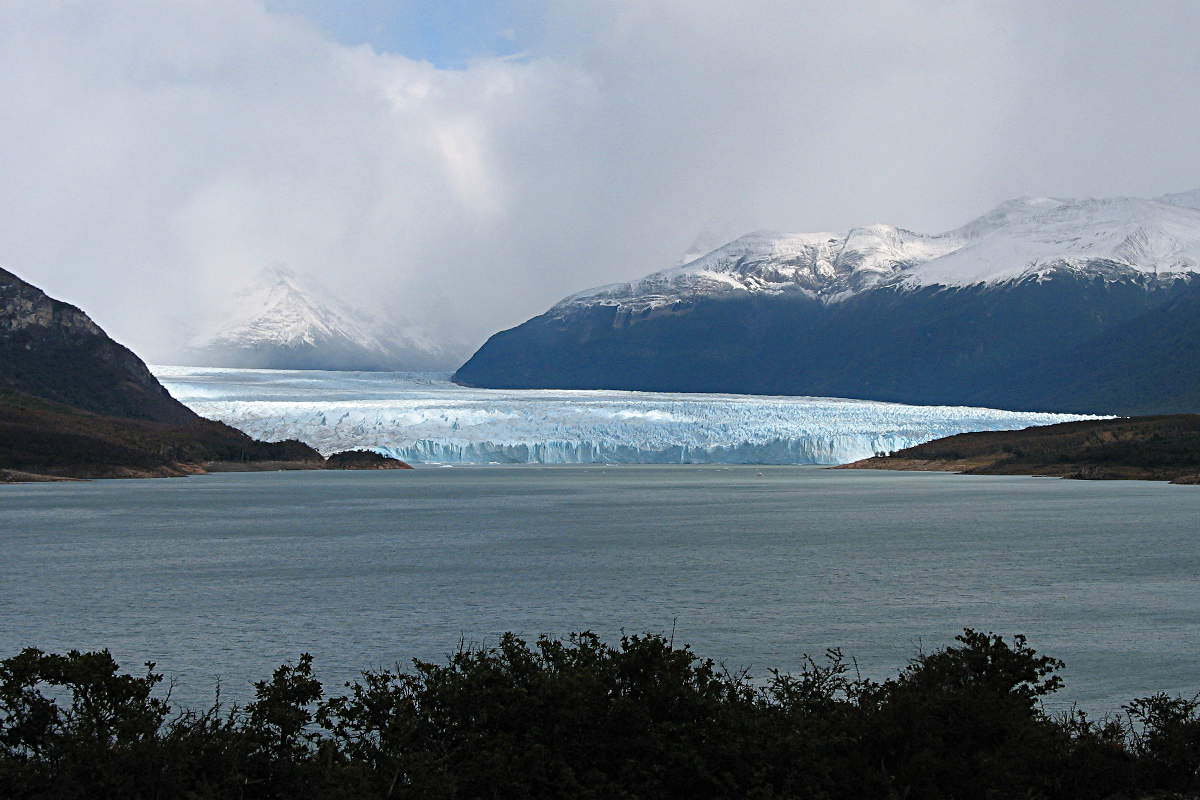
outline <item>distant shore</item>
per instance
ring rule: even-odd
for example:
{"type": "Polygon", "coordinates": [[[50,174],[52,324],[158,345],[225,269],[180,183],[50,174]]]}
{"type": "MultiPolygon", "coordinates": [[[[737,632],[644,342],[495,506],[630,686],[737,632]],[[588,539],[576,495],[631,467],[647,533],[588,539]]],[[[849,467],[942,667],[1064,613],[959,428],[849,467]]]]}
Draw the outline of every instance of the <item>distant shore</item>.
{"type": "Polygon", "coordinates": [[[1139,480],[1164,481],[1179,485],[1200,485],[1200,474],[1184,475],[1173,478],[1162,477],[1151,471],[1136,469],[1125,470],[1110,468],[1098,469],[1092,466],[1075,464],[1045,465],[1039,468],[995,468],[995,462],[982,459],[961,460],[900,458],[894,457],[873,457],[848,464],[834,466],[829,469],[844,470],[858,469],[865,470],[938,472],[972,475],[1016,475],[1036,477],[1053,477],[1080,480],[1139,480]]]}
{"type": "Polygon", "coordinates": [[[1140,480],[1167,481],[1175,484],[1200,485],[1200,414],[1177,415],[1082,421],[1008,431],[968,433],[935,440],[918,446],[841,465],[834,469],[866,469],[907,471],[934,471],[978,475],[1027,475],[1089,480],[1140,480]]]}
{"type": "Polygon", "coordinates": [[[327,460],[314,460],[215,461],[199,463],[180,463],[144,468],[103,465],[98,468],[94,465],[71,470],[71,474],[41,473],[0,467],[0,484],[12,483],[68,482],[102,479],[129,479],[182,477],[216,473],[331,470],[370,470],[415,469],[405,462],[369,451],[348,451],[331,455],[327,460]]]}

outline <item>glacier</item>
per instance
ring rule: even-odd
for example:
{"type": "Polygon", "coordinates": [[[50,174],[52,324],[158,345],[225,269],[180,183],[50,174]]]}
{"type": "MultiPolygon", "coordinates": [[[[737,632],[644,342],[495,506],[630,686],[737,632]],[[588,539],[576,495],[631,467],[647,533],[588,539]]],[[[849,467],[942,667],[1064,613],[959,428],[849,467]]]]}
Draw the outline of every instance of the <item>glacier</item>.
{"type": "Polygon", "coordinates": [[[368,448],[416,464],[647,464],[652,463],[839,464],[962,432],[1013,429],[1092,417],[953,406],[920,406],[836,398],[582,390],[499,390],[468,388],[453,384],[445,373],[338,372],[155,366],[150,368],[172,395],[203,416],[220,420],[263,440],[300,439],[325,454],[353,448],[368,448]]]}

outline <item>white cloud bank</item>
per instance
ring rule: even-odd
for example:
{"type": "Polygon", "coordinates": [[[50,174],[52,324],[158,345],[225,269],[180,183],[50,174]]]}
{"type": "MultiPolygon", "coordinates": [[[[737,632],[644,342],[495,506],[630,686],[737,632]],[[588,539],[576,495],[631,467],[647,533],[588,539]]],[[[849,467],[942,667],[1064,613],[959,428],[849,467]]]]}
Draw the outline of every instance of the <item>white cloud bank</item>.
{"type": "Polygon", "coordinates": [[[546,2],[544,28],[525,60],[480,60],[459,71],[336,42],[302,18],[269,12],[255,0],[2,0],[0,9],[0,263],[86,309],[119,338],[150,357],[163,358],[229,285],[265,265],[284,264],[335,285],[357,302],[378,302],[443,337],[476,343],[582,287],[629,278],[674,262],[706,225],[727,236],[753,228],[834,229],[882,220],[925,230],[950,227],[1006,197],[1021,194],[1153,194],[1200,185],[1200,150],[1193,144],[1200,117],[1200,54],[1192,40],[1200,15],[1194,2],[1156,2],[1135,13],[1119,3],[783,2],[546,2]]]}

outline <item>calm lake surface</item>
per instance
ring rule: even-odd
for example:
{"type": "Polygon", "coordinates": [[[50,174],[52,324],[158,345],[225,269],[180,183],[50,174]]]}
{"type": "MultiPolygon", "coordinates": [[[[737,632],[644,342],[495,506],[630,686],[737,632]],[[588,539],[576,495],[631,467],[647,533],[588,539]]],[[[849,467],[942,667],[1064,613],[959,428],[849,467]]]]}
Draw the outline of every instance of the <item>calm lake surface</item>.
{"type": "Polygon", "coordinates": [[[796,668],[801,655],[840,645],[870,677],[891,675],[919,649],[944,645],[964,626],[1028,635],[1033,646],[1065,660],[1067,688],[1049,706],[1111,711],[1138,694],[1200,691],[1200,489],[1147,482],[1085,482],[1035,478],[824,470],[810,467],[467,467],[379,473],[309,472],[210,475],[181,479],[0,486],[0,656],[30,645],[53,650],[108,647],[131,672],[148,659],[179,683],[174,698],[190,705],[207,702],[219,675],[225,699],[245,699],[273,667],[308,650],[331,690],[363,668],[387,667],[414,657],[440,660],[460,642],[492,644],[507,629],[530,637],[592,629],[611,639],[624,632],[671,631],[702,654],[765,676],[767,667],[796,668]]]}

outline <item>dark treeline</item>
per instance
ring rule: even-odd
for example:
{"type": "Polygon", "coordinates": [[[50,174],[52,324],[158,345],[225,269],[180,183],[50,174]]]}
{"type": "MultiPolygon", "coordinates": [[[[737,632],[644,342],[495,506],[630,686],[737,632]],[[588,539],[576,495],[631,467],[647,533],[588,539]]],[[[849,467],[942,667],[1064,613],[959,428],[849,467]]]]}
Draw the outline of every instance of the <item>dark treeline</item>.
{"type": "Polygon", "coordinates": [[[1200,759],[1200,717],[1197,701],[1160,695],[1135,700],[1111,718],[1095,722],[1079,712],[1055,718],[1043,712],[1039,698],[1060,688],[1059,661],[1036,653],[1024,641],[967,630],[953,646],[917,657],[895,677],[880,683],[860,678],[836,650],[792,675],[773,673],[765,683],[725,670],[658,635],[631,636],[611,647],[589,633],[528,643],[507,634],[494,649],[463,649],[443,664],[416,662],[410,671],[368,673],[327,698],[306,654],[256,685],[255,700],[241,707],[172,711],[151,663],[143,675],[123,674],[108,652],[49,654],[30,648],[0,664],[0,796],[15,798],[717,798],[1138,798],[1195,797],[1200,759]]]}
{"type": "Polygon", "coordinates": [[[260,442],[225,424],[197,417],[179,423],[105,416],[33,396],[0,390],[0,471],[11,470],[47,476],[87,478],[185,474],[184,466],[213,461],[246,462],[280,461],[317,466],[325,462],[320,453],[299,441],[260,442]]]}

